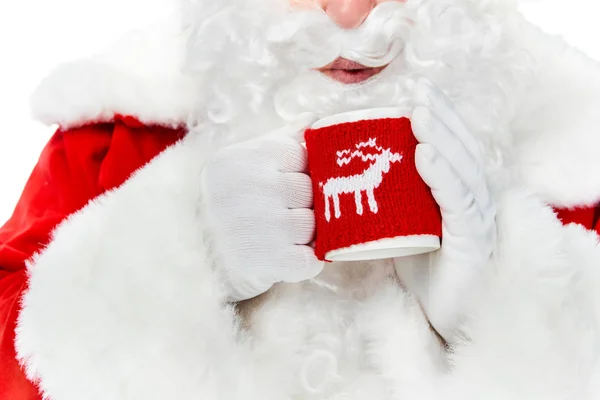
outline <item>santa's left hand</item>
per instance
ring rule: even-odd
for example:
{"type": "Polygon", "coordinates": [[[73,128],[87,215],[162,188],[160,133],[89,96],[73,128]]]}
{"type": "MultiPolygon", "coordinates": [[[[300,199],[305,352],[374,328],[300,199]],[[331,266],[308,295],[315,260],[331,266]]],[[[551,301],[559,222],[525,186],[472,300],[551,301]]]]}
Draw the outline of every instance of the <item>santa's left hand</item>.
{"type": "Polygon", "coordinates": [[[415,158],[417,169],[422,178],[431,189],[434,197],[441,209],[442,219],[442,245],[439,251],[421,256],[394,259],[398,275],[408,289],[418,297],[431,323],[441,336],[450,341],[460,323],[465,300],[463,296],[476,281],[479,274],[489,261],[496,242],[495,206],[486,182],[481,151],[476,140],[447,97],[428,80],[423,79],[418,82],[415,92],[415,107],[412,117],[412,123],[414,134],[420,143],[417,147],[415,158]]]}

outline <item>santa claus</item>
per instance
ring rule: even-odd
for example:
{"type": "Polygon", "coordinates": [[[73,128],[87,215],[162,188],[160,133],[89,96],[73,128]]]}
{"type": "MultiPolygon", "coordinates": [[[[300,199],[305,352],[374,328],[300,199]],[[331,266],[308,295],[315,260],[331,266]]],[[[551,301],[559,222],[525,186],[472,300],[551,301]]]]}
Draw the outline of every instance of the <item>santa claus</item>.
{"type": "Polygon", "coordinates": [[[0,400],[175,400],[442,399],[600,400],[600,247],[598,242],[600,187],[600,66],[558,38],[548,36],[526,21],[508,0],[180,0],[178,18],[165,18],[165,25],[134,34],[109,53],[58,67],[38,88],[31,103],[38,120],[59,126],[40,158],[11,219],[0,230],[0,400]],[[443,248],[430,254],[374,262],[322,263],[315,257],[313,195],[301,134],[316,119],[341,112],[381,106],[409,106],[417,145],[416,167],[442,210],[443,248]]]}

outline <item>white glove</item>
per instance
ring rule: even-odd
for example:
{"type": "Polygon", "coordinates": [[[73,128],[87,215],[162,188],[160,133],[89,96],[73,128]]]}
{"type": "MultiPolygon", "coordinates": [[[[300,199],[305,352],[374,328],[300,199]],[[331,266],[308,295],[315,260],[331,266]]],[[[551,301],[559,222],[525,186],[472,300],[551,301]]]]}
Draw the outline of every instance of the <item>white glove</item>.
{"type": "Polygon", "coordinates": [[[421,256],[394,259],[398,275],[408,289],[416,295],[434,328],[447,340],[451,339],[460,324],[465,304],[464,295],[472,284],[476,284],[478,275],[488,263],[496,242],[495,206],[489,192],[483,168],[482,154],[476,141],[465,124],[454,109],[449,99],[428,80],[423,79],[418,82],[415,92],[415,108],[412,116],[413,132],[420,143],[417,147],[415,159],[418,172],[431,189],[433,195],[441,210],[443,224],[442,231],[442,246],[439,251],[421,256]]]}
{"type": "Polygon", "coordinates": [[[210,257],[224,277],[230,301],[239,301],[249,299],[266,292],[277,282],[298,282],[312,278],[319,274],[324,264],[318,261],[310,244],[314,238],[315,223],[311,180],[307,174],[307,157],[305,148],[293,137],[302,133],[307,125],[307,118],[300,121],[263,137],[224,148],[206,166],[202,175],[202,192],[205,221],[205,235],[209,243],[210,257]]]}

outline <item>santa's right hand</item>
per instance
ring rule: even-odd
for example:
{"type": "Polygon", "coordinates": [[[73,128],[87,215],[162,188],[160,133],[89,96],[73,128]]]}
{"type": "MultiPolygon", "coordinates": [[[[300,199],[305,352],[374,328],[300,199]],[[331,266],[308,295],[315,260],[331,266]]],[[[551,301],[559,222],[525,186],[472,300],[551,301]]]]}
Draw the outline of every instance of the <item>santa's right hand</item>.
{"type": "Polygon", "coordinates": [[[255,297],[269,290],[275,283],[282,282],[296,283],[313,278],[321,272],[323,265],[316,257],[310,244],[313,240],[315,231],[312,184],[307,172],[307,156],[305,148],[288,132],[280,130],[267,136],[224,148],[205,166],[202,176],[202,187],[204,232],[209,248],[209,257],[224,278],[230,301],[240,301],[255,297]]]}

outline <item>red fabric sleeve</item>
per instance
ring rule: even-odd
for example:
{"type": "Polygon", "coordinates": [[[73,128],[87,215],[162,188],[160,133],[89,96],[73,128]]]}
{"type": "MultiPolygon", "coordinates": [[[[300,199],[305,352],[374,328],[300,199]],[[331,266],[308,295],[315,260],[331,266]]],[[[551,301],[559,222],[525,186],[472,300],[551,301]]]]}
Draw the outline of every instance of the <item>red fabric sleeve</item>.
{"type": "Polygon", "coordinates": [[[594,225],[593,228],[600,237],[600,205],[598,205],[595,209],[594,221],[594,225]]]}
{"type": "Polygon", "coordinates": [[[590,207],[584,207],[565,209],[556,208],[555,210],[559,219],[564,224],[576,223],[590,230],[594,231],[600,235],[600,203],[599,205],[590,207]]]}
{"type": "Polygon", "coordinates": [[[559,219],[565,225],[572,223],[576,223],[581,225],[589,229],[594,229],[596,209],[596,207],[582,207],[578,208],[572,208],[568,209],[556,208],[555,210],[559,219]]]}
{"type": "Polygon", "coordinates": [[[160,127],[147,127],[131,118],[118,117],[114,123],[90,125],[66,131],[58,130],[46,146],[28,181],[11,218],[0,230],[0,400],[37,400],[41,398],[33,384],[29,382],[15,359],[14,332],[19,309],[20,296],[26,285],[25,261],[49,242],[50,232],[67,216],[80,209],[91,199],[123,183],[134,171],[142,166],[167,147],[183,137],[184,131],[160,127]]]}

